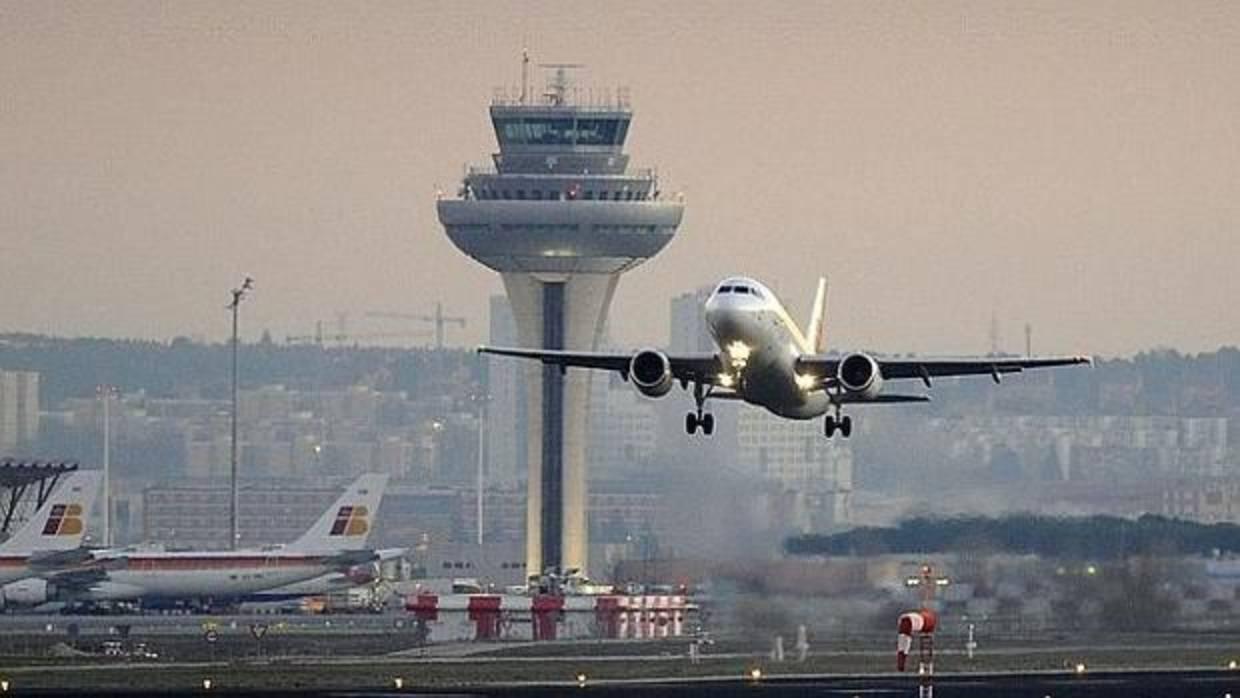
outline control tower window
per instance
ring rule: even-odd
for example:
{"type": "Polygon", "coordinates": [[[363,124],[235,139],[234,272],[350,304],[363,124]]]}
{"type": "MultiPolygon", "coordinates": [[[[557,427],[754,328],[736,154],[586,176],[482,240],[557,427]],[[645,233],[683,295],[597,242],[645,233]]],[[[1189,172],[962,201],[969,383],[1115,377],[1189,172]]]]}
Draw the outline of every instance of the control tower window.
{"type": "MultiPolygon", "coordinates": [[[[497,135],[502,145],[554,145],[611,146],[623,144],[628,126],[628,119],[604,118],[575,119],[569,118],[528,118],[514,117],[496,119],[495,124],[497,135]]],[[[555,166],[549,162],[549,167],[555,166]]]]}
{"type": "Polygon", "coordinates": [[[573,119],[552,118],[528,119],[510,119],[496,120],[497,132],[502,144],[529,145],[572,145],[574,133],[573,119]]]}
{"type": "Polygon", "coordinates": [[[617,139],[621,133],[622,120],[612,119],[580,119],[577,123],[576,144],[586,146],[602,146],[617,145],[622,142],[617,139]]]}

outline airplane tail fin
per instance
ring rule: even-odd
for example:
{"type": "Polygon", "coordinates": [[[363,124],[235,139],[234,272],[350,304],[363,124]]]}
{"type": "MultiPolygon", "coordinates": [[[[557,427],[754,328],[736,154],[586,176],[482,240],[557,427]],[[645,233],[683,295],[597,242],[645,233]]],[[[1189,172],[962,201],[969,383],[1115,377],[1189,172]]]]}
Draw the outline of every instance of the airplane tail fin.
{"type": "Polygon", "coordinates": [[[375,521],[388,478],[387,474],[364,474],[355,480],[346,490],[301,537],[284,549],[303,552],[332,552],[364,549],[375,521]]]}
{"type": "Polygon", "coordinates": [[[99,491],[102,473],[98,471],[79,471],[68,474],[58,488],[18,531],[0,546],[0,551],[7,553],[27,553],[72,550],[81,546],[91,511],[99,491]]]}
{"type": "Polygon", "coordinates": [[[826,351],[825,340],[825,307],[827,291],[827,281],[826,277],[820,277],[818,283],[809,321],[806,338],[811,344],[811,350],[815,353],[822,353],[826,351]]]}

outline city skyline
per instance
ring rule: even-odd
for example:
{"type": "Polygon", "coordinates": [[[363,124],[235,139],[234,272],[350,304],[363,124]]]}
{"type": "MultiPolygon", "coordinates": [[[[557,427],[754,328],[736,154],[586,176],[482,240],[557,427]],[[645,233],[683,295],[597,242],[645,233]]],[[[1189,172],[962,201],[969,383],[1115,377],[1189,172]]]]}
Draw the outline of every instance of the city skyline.
{"type": "Polygon", "coordinates": [[[1019,9],[958,2],[903,10],[848,3],[788,5],[766,13],[739,13],[718,4],[600,8],[585,18],[569,4],[499,5],[480,15],[449,5],[218,4],[192,5],[17,3],[0,8],[0,117],[6,128],[0,173],[0,273],[18,290],[0,301],[0,329],[74,336],[225,338],[227,290],[245,273],[257,278],[257,294],[242,316],[243,338],[305,334],[340,311],[429,310],[437,300],[471,321],[452,343],[469,346],[485,338],[487,302],[500,283],[452,249],[434,220],[435,190],[454,191],[464,161],[496,150],[484,116],[494,87],[517,84],[521,48],[528,44],[535,61],[575,60],[589,65],[583,85],[633,90],[635,166],[659,164],[669,192],[684,191],[689,201],[683,232],[663,255],[621,282],[613,305],[615,341],[635,346],[664,339],[668,298],[739,271],[768,280],[803,314],[817,274],[831,277],[830,344],[885,352],[982,353],[989,350],[991,314],[1001,319],[1003,348],[1022,351],[1024,322],[1033,324],[1035,352],[1125,355],[1166,345],[1192,353],[1240,343],[1227,303],[1240,289],[1228,263],[1240,255],[1240,135],[1232,125],[1240,94],[1228,68],[1236,63],[1240,9],[1228,4],[1087,6],[1065,3],[1019,9]],[[586,29],[601,19],[612,27],[611,42],[586,29]]]}

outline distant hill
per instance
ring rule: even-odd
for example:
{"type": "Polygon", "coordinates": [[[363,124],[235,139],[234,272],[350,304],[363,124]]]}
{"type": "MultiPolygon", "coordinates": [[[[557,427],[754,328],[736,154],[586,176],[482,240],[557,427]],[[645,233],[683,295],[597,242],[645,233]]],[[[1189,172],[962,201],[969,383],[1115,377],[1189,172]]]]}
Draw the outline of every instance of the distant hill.
{"type": "MultiPolygon", "coordinates": [[[[195,342],[181,337],[168,342],[87,338],[70,339],[21,334],[0,335],[0,369],[39,371],[42,403],[51,408],[67,397],[92,396],[98,384],[114,384],[128,393],[141,390],[154,397],[181,397],[226,398],[231,380],[229,345],[195,342]]],[[[326,347],[318,345],[290,345],[262,342],[240,346],[239,379],[243,387],[277,384],[303,389],[326,388],[363,383],[385,390],[403,390],[415,395],[447,380],[477,380],[481,364],[474,352],[457,349],[436,350],[365,347],[326,347]]]]}

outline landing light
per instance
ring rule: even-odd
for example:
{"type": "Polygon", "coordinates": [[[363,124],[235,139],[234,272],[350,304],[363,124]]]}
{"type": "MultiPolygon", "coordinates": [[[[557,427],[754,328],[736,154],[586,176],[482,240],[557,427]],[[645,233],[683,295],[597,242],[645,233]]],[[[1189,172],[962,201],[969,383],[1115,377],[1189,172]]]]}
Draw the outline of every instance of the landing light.
{"type": "Polygon", "coordinates": [[[743,363],[747,361],[751,353],[751,347],[740,341],[734,341],[727,346],[726,350],[731,359],[734,363],[743,363]]]}
{"type": "Polygon", "coordinates": [[[754,681],[759,681],[762,677],[762,672],[760,668],[755,667],[750,670],[749,674],[749,678],[754,681]]]}
{"type": "Polygon", "coordinates": [[[578,673],[576,676],[576,680],[579,686],[584,687],[587,681],[587,675],[584,673],[578,673]]]}
{"type": "Polygon", "coordinates": [[[720,385],[726,388],[732,388],[735,384],[735,379],[731,374],[725,373],[720,373],[717,378],[720,385]]]}
{"type": "Polygon", "coordinates": [[[208,690],[208,691],[212,689],[213,683],[211,679],[207,678],[202,680],[202,686],[203,690],[208,690]]]}
{"type": "Polygon", "coordinates": [[[10,682],[6,679],[0,681],[0,692],[8,693],[10,687],[10,682]]]}
{"type": "Polygon", "coordinates": [[[1238,665],[1237,660],[1234,660],[1234,659],[1229,661],[1227,666],[1229,670],[1234,670],[1238,668],[1238,665]]]}
{"type": "Polygon", "coordinates": [[[814,375],[796,374],[795,379],[796,384],[801,390],[806,391],[812,390],[817,382],[817,381],[814,375]]]}
{"type": "Polygon", "coordinates": [[[1077,663],[1075,666],[1075,673],[1079,675],[1086,673],[1086,665],[1083,663],[1077,663]]]}
{"type": "Polygon", "coordinates": [[[393,682],[394,688],[398,690],[403,689],[404,683],[404,679],[401,677],[394,677],[393,682]]]}

